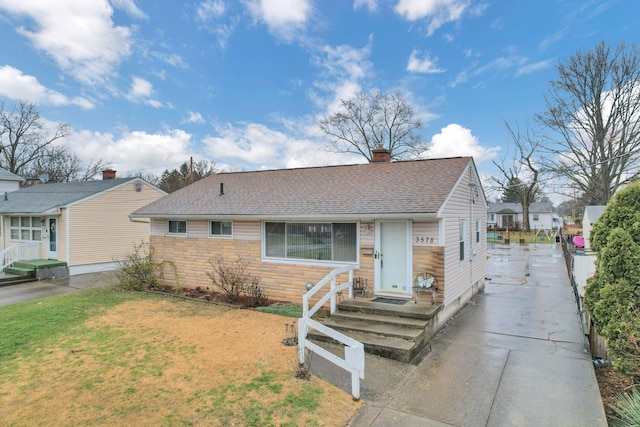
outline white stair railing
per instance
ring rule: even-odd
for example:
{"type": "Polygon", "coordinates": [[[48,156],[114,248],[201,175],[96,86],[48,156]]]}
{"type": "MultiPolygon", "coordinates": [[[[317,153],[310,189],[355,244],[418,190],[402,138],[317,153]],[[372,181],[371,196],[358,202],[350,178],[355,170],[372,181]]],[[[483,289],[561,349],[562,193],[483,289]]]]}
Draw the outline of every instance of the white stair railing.
{"type": "Polygon", "coordinates": [[[39,249],[40,245],[37,243],[23,243],[19,244],[15,244],[0,252],[0,262],[3,262],[0,266],[0,272],[4,271],[5,268],[15,263],[13,262],[37,259],[39,258],[39,249]]]}
{"type": "Polygon", "coordinates": [[[303,317],[298,320],[298,357],[300,365],[304,365],[305,355],[305,348],[321,356],[351,373],[352,383],[352,395],[355,401],[360,399],[360,379],[364,379],[365,360],[363,344],[312,319],[311,316],[330,300],[331,313],[335,313],[336,307],[337,293],[349,288],[349,295],[352,295],[351,289],[353,281],[353,271],[356,266],[348,266],[334,270],[305,294],[303,296],[303,317]],[[306,339],[310,327],[330,337],[344,345],[345,357],[343,359],[306,339]],[[328,283],[332,284],[330,290],[309,310],[309,299],[328,283]],[[349,272],[349,282],[336,286],[336,276],[349,272]]]}

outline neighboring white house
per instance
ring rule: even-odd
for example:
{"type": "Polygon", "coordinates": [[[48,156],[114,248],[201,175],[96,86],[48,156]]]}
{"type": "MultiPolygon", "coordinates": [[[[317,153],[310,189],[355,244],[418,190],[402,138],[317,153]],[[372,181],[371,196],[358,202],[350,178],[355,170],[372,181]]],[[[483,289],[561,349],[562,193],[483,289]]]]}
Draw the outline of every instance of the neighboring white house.
{"type": "Polygon", "coordinates": [[[591,249],[590,242],[590,235],[593,225],[604,212],[606,206],[602,205],[592,205],[590,206],[585,206],[585,210],[583,215],[582,226],[583,231],[582,233],[585,244],[584,249],[589,250],[591,249]]]}
{"type": "Polygon", "coordinates": [[[3,198],[5,193],[8,193],[19,190],[19,183],[25,180],[23,178],[5,169],[0,167],[0,194],[3,198]]]}
{"type": "MultiPolygon", "coordinates": [[[[487,214],[487,227],[493,229],[504,229],[508,228],[516,230],[521,228],[523,223],[523,213],[521,204],[517,203],[489,203],[487,214]]],[[[557,226],[554,221],[553,212],[553,206],[551,202],[534,202],[529,207],[529,223],[532,230],[540,230],[538,229],[550,230],[557,226]]]]}

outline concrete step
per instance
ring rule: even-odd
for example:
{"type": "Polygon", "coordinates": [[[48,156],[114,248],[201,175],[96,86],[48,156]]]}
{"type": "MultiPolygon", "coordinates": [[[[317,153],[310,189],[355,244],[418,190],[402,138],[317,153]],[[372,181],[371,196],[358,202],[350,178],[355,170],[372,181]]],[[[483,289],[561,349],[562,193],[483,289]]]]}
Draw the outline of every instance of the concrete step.
{"type": "Polygon", "coordinates": [[[331,319],[336,320],[347,320],[364,321],[371,324],[385,324],[403,326],[409,328],[424,329],[430,321],[426,319],[419,319],[407,317],[403,317],[375,314],[371,314],[352,311],[344,311],[340,310],[331,315],[331,319]]]}
{"type": "Polygon", "coordinates": [[[0,277],[0,287],[10,286],[14,285],[36,281],[35,277],[31,277],[14,275],[10,275],[2,274],[0,277]]]}
{"type": "Polygon", "coordinates": [[[5,268],[4,272],[8,274],[17,275],[15,276],[31,277],[35,277],[35,269],[33,268],[28,268],[16,266],[15,265],[10,267],[5,268]]]}
{"type": "MultiPolygon", "coordinates": [[[[408,363],[424,348],[426,342],[416,342],[396,337],[383,336],[369,333],[354,331],[349,331],[348,336],[362,343],[364,347],[365,352],[383,357],[408,363]]],[[[310,330],[308,336],[310,339],[323,342],[335,342],[330,338],[316,330],[310,330]]]]}
{"type": "Polygon", "coordinates": [[[351,336],[351,332],[359,332],[386,337],[393,337],[416,342],[422,340],[425,332],[424,328],[416,328],[411,326],[407,326],[399,323],[371,323],[366,320],[348,319],[336,319],[335,315],[321,322],[322,324],[351,336]]]}
{"type": "Polygon", "coordinates": [[[442,304],[418,303],[416,304],[411,300],[401,305],[374,302],[370,299],[362,298],[353,298],[344,300],[338,304],[338,310],[343,311],[361,312],[362,313],[387,316],[420,319],[428,320],[434,317],[443,308],[442,304]]]}

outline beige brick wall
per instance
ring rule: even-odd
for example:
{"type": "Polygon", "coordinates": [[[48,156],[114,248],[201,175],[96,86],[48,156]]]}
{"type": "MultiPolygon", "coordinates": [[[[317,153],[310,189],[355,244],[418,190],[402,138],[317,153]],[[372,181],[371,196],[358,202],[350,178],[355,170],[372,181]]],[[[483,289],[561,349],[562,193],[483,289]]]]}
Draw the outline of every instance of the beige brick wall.
{"type": "MultiPolygon", "coordinates": [[[[207,274],[212,268],[209,262],[219,253],[223,254],[226,260],[233,261],[239,256],[245,261],[249,263],[248,269],[250,274],[260,277],[260,285],[266,293],[269,299],[284,301],[301,302],[302,296],[306,291],[305,286],[307,282],[317,283],[333,270],[333,267],[320,267],[272,262],[261,262],[261,246],[259,241],[158,236],[151,236],[151,242],[155,251],[155,257],[157,261],[168,260],[175,263],[178,275],[179,285],[184,287],[211,286],[211,282],[207,274]]],[[[358,269],[355,274],[362,276],[364,272],[370,276],[370,284],[373,285],[373,265],[371,259],[371,273],[358,269]]],[[[348,282],[348,274],[338,277],[338,284],[348,282]]],[[[166,276],[167,283],[172,285],[171,276],[166,276]]]]}

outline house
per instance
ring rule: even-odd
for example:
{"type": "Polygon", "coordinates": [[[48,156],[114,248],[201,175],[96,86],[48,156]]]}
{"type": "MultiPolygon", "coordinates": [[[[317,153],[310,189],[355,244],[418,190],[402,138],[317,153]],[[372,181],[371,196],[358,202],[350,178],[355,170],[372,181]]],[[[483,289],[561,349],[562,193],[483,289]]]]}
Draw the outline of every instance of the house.
{"type": "Polygon", "coordinates": [[[583,215],[582,226],[582,236],[584,240],[584,250],[591,250],[590,243],[590,235],[593,225],[604,212],[606,206],[602,205],[593,205],[589,206],[585,206],[585,210],[583,215]]]}
{"type": "Polygon", "coordinates": [[[138,220],[134,222],[128,217],[131,212],[163,197],[166,193],[139,178],[127,178],[117,179],[115,171],[108,169],[103,172],[103,179],[95,181],[39,184],[6,193],[0,199],[0,251],[15,245],[29,245],[38,251],[37,258],[62,261],[69,267],[69,273],[73,275],[82,273],[113,269],[117,260],[122,260],[133,248],[133,244],[148,240],[150,224],[138,220]]]}
{"type": "MultiPolygon", "coordinates": [[[[489,203],[487,214],[487,226],[491,229],[506,229],[517,230],[521,228],[523,223],[523,211],[521,203],[489,203]]],[[[554,220],[553,213],[553,207],[551,202],[534,202],[529,207],[529,221],[531,230],[540,230],[538,229],[550,230],[557,226],[557,221],[554,220]]]]}
{"type": "Polygon", "coordinates": [[[170,260],[175,263],[180,285],[190,287],[211,285],[207,272],[213,271],[209,261],[220,253],[230,262],[240,257],[249,264],[249,273],[260,277],[260,285],[270,299],[300,302],[308,282],[317,283],[336,267],[353,266],[357,277],[371,289],[372,294],[410,300],[417,275],[426,272],[434,274],[438,283],[437,302],[444,306],[441,316],[443,323],[484,286],[486,247],[486,200],[472,157],[390,162],[388,150],[376,150],[373,163],[351,165],[214,174],[131,213],[134,220],[150,218],[151,222],[150,241],[158,260],[170,260]]]}
{"type": "Polygon", "coordinates": [[[24,181],[23,178],[5,169],[0,167],[0,195],[18,190],[20,182],[24,181]]]}

